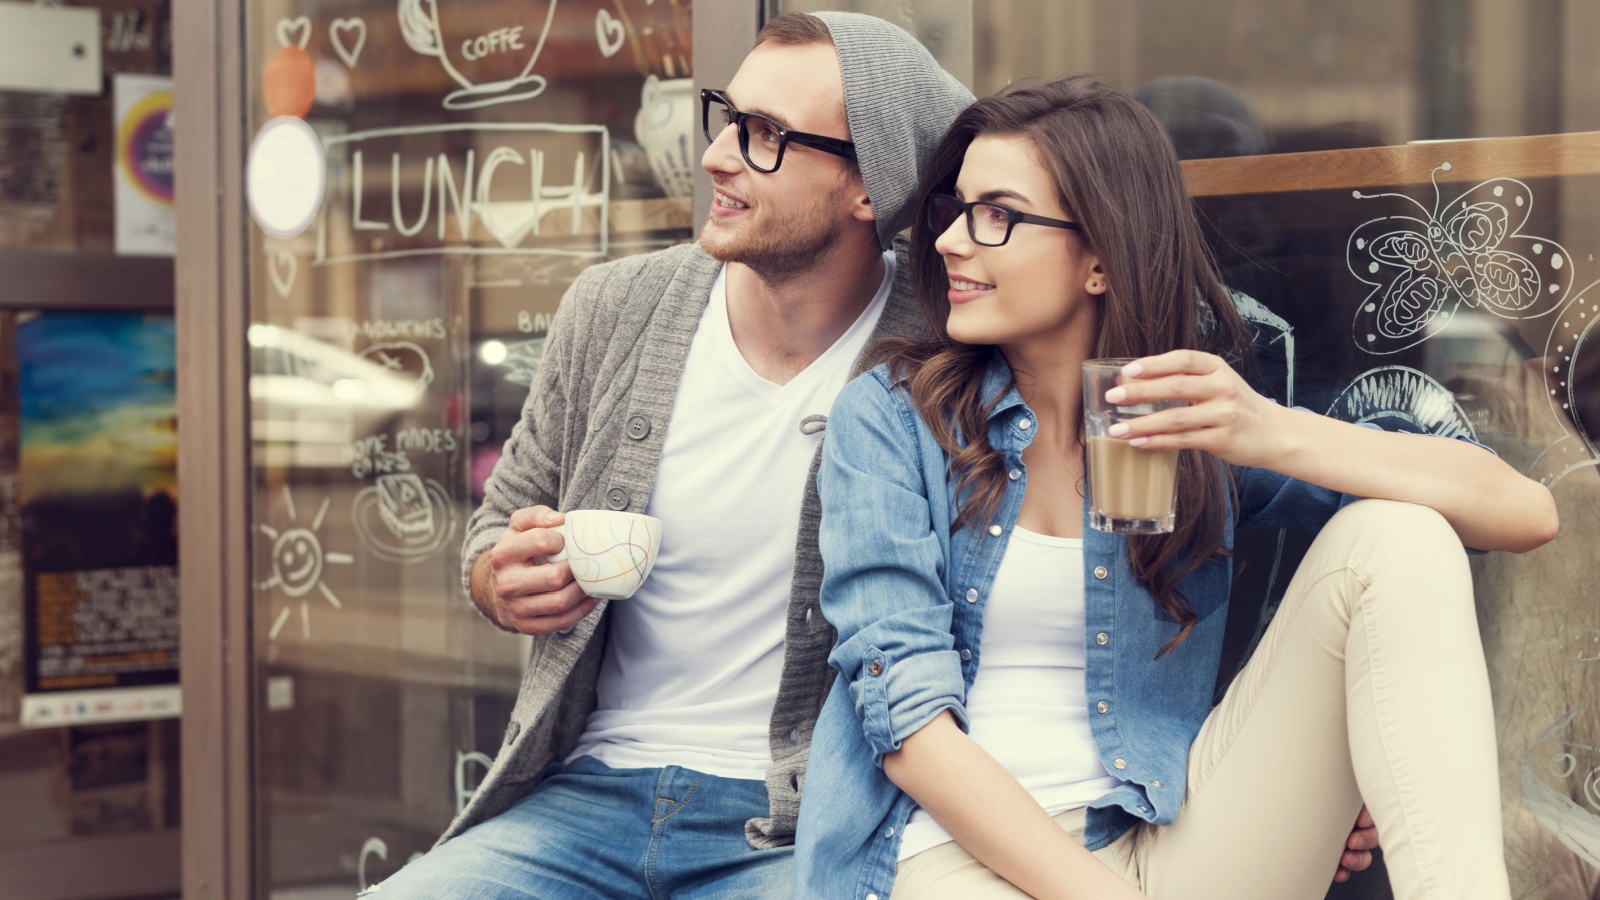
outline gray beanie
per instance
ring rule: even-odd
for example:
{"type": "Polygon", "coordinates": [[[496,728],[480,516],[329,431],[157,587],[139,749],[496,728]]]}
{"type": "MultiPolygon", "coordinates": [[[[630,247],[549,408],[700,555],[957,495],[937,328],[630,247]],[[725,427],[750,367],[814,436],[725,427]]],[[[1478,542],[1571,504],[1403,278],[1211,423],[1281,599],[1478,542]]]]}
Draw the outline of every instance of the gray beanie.
{"type": "Polygon", "coordinates": [[[975,100],[973,96],[960,82],[943,70],[925,47],[902,28],[875,16],[846,12],[821,12],[812,14],[827,26],[840,61],[847,120],[866,190],[873,203],[880,245],[888,250],[895,236],[909,224],[916,210],[909,208],[922,172],[942,136],[958,114],[975,100]]]}

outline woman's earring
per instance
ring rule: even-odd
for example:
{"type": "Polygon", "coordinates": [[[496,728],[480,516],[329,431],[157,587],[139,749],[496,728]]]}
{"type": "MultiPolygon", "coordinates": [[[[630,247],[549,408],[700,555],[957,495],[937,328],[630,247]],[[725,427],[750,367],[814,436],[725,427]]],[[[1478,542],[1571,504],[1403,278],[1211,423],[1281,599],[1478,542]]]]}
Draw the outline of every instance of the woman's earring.
{"type": "Polygon", "coordinates": [[[1089,287],[1093,290],[1099,290],[1101,287],[1101,282],[1097,280],[1090,282],[1089,287]]]}

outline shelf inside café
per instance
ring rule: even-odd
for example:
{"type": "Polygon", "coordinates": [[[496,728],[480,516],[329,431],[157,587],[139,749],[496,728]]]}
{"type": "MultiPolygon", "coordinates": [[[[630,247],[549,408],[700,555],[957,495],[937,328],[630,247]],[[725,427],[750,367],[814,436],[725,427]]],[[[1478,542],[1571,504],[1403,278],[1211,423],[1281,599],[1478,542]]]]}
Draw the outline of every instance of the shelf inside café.
{"type": "Polygon", "coordinates": [[[109,254],[34,250],[0,249],[0,309],[160,311],[173,309],[175,291],[175,261],[169,257],[116,256],[109,254]]]}

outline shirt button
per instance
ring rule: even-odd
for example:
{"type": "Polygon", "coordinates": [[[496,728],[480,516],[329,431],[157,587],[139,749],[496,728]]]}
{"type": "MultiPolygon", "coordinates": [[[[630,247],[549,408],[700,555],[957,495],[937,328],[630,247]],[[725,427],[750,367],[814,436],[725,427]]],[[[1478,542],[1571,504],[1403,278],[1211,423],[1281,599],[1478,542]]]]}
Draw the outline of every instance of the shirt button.
{"type": "Polygon", "coordinates": [[[1100,632],[1095,637],[1096,644],[1103,646],[1108,644],[1109,640],[1109,635],[1103,632],[1100,632]]]}
{"type": "Polygon", "coordinates": [[[1025,417],[1019,419],[1017,422],[1017,428],[1024,430],[1029,430],[1032,426],[1032,421],[1025,417]]]}
{"type": "Polygon", "coordinates": [[[1003,528],[997,524],[995,525],[991,525],[988,530],[990,535],[996,537],[1002,536],[1003,528]]]}
{"type": "Polygon", "coordinates": [[[1019,480],[1022,476],[1022,470],[1013,468],[1009,471],[1008,476],[1010,480],[1014,481],[1019,480]]]}
{"type": "Polygon", "coordinates": [[[881,662],[875,660],[870,663],[868,667],[869,674],[875,677],[881,675],[883,668],[881,662]]]}
{"type": "Polygon", "coordinates": [[[1105,714],[1109,712],[1110,707],[1108,702],[1104,700],[1097,702],[1096,709],[1099,714],[1105,714]]]}
{"type": "Polygon", "coordinates": [[[884,836],[886,838],[892,838],[895,833],[895,829],[892,825],[886,829],[884,836]]]}
{"type": "Polygon", "coordinates": [[[1121,758],[1118,758],[1113,761],[1113,765],[1116,769],[1121,770],[1126,768],[1127,764],[1125,760],[1121,758]]]}
{"type": "Polygon", "coordinates": [[[1163,782],[1158,779],[1152,781],[1151,784],[1152,786],[1157,788],[1164,787],[1163,782]]]}
{"type": "Polygon", "coordinates": [[[1150,811],[1146,806],[1140,805],[1135,808],[1141,813],[1147,813],[1150,811]]]}
{"type": "Polygon", "coordinates": [[[866,895],[865,900],[879,900],[878,894],[874,893],[870,893],[866,895]]]}
{"type": "Polygon", "coordinates": [[[1103,580],[1108,577],[1108,570],[1103,566],[1096,566],[1093,572],[1096,579],[1103,580]]]}
{"type": "Polygon", "coordinates": [[[965,594],[966,601],[970,603],[975,603],[978,598],[978,592],[974,589],[969,588],[965,594]]]}
{"type": "Polygon", "coordinates": [[[650,419],[642,414],[635,414],[626,421],[626,435],[633,440],[643,440],[651,431],[650,419]]]}
{"type": "Polygon", "coordinates": [[[961,658],[965,661],[970,661],[972,658],[972,653],[970,648],[963,648],[961,651],[961,658]]]}
{"type": "Polygon", "coordinates": [[[619,511],[624,509],[628,506],[629,500],[629,493],[625,489],[618,487],[613,487],[607,493],[607,505],[609,509],[619,511]]]}

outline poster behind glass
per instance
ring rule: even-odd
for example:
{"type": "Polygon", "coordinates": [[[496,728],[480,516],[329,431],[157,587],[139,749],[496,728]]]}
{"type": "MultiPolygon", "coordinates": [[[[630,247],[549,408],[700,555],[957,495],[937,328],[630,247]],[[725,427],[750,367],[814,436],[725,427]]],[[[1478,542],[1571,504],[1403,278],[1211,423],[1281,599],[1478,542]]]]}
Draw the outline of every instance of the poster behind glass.
{"type": "Polygon", "coordinates": [[[465,521],[520,411],[541,359],[544,337],[567,284],[588,265],[690,239],[694,120],[689,0],[398,0],[341,2],[250,3],[247,191],[250,213],[253,618],[256,636],[259,809],[265,878],[275,893],[354,888],[378,881],[429,846],[472,792],[498,748],[519,683],[527,645],[482,621],[461,589],[458,558],[465,521]]]}

